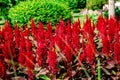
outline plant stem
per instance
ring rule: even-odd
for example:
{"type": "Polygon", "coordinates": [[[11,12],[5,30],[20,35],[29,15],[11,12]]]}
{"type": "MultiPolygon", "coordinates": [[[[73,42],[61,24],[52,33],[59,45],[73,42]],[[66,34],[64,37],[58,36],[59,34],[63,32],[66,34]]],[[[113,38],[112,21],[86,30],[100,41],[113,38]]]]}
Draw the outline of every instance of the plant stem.
{"type": "Polygon", "coordinates": [[[101,80],[101,74],[100,65],[100,61],[101,60],[97,59],[97,63],[98,69],[97,67],[98,71],[97,74],[98,72],[98,80],[101,80]]]}
{"type": "Polygon", "coordinates": [[[83,64],[82,63],[82,68],[85,74],[89,79],[90,77],[90,76],[85,68],[83,64]]]}

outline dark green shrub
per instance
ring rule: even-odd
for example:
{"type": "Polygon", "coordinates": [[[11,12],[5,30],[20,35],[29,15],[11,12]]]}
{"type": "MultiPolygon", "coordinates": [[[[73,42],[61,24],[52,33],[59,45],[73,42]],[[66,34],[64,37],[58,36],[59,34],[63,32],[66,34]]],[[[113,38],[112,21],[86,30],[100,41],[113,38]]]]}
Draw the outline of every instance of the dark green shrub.
{"type": "Polygon", "coordinates": [[[120,0],[115,0],[118,1],[120,2],[120,0]]]}
{"type": "Polygon", "coordinates": [[[13,6],[17,4],[21,1],[25,1],[23,0],[0,0],[0,16],[4,16],[4,18],[7,18],[8,12],[9,9],[13,6]]]}
{"type": "Polygon", "coordinates": [[[14,7],[9,10],[9,14],[8,16],[10,19],[12,24],[15,24],[17,21],[20,27],[21,26],[25,24],[29,24],[30,22],[30,17],[34,18],[34,19],[36,23],[40,20],[41,21],[45,24],[46,24],[49,20],[52,24],[53,25],[58,22],[59,22],[59,20],[62,16],[63,20],[67,21],[66,20],[71,18],[71,11],[70,11],[68,6],[63,3],[59,3],[58,1],[54,0],[33,0],[31,1],[27,1],[19,3],[18,5],[14,7]]]}
{"type": "MultiPolygon", "coordinates": [[[[120,16],[120,9],[118,8],[116,8],[115,11],[115,16],[120,16]]],[[[105,11],[103,15],[105,16],[103,17],[108,17],[108,11],[105,11]]]]}
{"type": "Polygon", "coordinates": [[[86,7],[86,0],[65,0],[68,1],[68,4],[71,9],[75,9],[84,8],[86,7]]]}
{"type": "Polygon", "coordinates": [[[107,0],[87,0],[87,6],[85,6],[89,9],[96,10],[102,9],[103,5],[107,3],[109,1],[107,0]]]}
{"type": "Polygon", "coordinates": [[[53,0],[56,1],[61,2],[69,6],[71,10],[72,8],[72,10],[75,9],[81,9],[86,7],[86,0],[53,0]]]}
{"type": "Polygon", "coordinates": [[[115,14],[116,16],[120,16],[120,9],[118,8],[115,9],[115,14]]]}

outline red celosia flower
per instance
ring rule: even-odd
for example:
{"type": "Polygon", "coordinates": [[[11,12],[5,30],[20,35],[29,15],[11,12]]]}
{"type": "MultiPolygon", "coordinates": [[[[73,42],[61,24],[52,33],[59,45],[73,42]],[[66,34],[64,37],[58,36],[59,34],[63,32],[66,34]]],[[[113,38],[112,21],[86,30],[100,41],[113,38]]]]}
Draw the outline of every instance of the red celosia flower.
{"type": "Polygon", "coordinates": [[[57,58],[55,50],[49,50],[48,55],[47,57],[49,66],[51,69],[53,75],[53,77],[56,71],[57,58]]]}
{"type": "Polygon", "coordinates": [[[4,78],[6,74],[6,70],[4,65],[2,61],[0,61],[0,78],[4,78]]]}
{"type": "Polygon", "coordinates": [[[106,25],[110,24],[109,23],[109,20],[107,16],[105,19],[106,25]]]}
{"type": "Polygon", "coordinates": [[[24,36],[29,36],[30,32],[30,31],[26,25],[25,28],[23,32],[24,36]]]}
{"type": "Polygon", "coordinates": [[[45,42],[41,43],[43,42],[38,42],[37,45],[37,51],[36,49],[37,57],[37,62],[39,66],[44,65],[44,62],[47,60],[43,59],[46,57],[47,53],[47,47],[45,42]]]}
{"type": "Polygon", "coordinates": [[[97,28],[100,32],[100,34],[102,34],[106,35],[106,25],[105,20],[101,14],[98,18],[97,24],[97,28]]]}
{"type": "Polygon", "coordinates": [[[93,64],[95,59],[95,54],[93,50],[91,45],[88,43],[85,50],[87,57],[88,62],[89,64],[93,64]]]}
{"type": "Polygon", "coordinates": [[[115,42],[114,47],[114,59],[116,62],[116,63],[120,65],[120,52],[119,54],[120,50],[120,43],[119,42],[115,42]]]}
{"type": "Polygon", "coordinates": [[[65,37],[66,36],[64,36],[66,32],[66,28],[65,24],[61,18],[60,21],[59,27],[58,30],[59,28],[58,34],[59,32],[59,37],[63,39],[64,41],[65,37]]]}
{"type": "Polygon", "coordinates": [[[3,31],[0,30],[0,50],[2,48],[3,40],[3,31]]]}
{"type": "Polygon", "coordinates": [[[29,68],[30,69],[34,69],[34,64],[35,60],[34,53],[32,51],[32,44],[30,40],[29,41],[29,36],[25,41],[26,47],[24,48],[26,48],[25,61],[25,66],[29,68]]]}
{"type": "Polygon", "coordinates": [[[114,39],[114,35],[111,29],[112,28],[108,28],[107,33],[107,37],[110,43],[112,43],[114,39]]]}
{"type": "Polygon", "coordinates": [[[37,40],[38,42],[41,41],[45,40],[45,32],[43,26],[44,25],[40,22],[38,22],[38,26],[37,35],[37,40]]]}
{"type": "Polygon", "coordinates": [[[77,51],[80,49],[80,35],[79,37],[80,33],[80,29],[78,23],[76,22],[77,23],[73,23],[72,28],[72,46],[76,52],[77,51]]]}
{"type": "Polygon", "coordinates": [[[0,53],[0,61],[4,61],[4,55],[0,53]]]}
{"type": "Polygon", "coordinates": [[[24,65],[25,61],[25,50],[24,49],[20,49],[19,52],[18,63],[19,61],[20,65],[24,65]]]}
{"type": "Polygon", "coordinates": [[[0,37],[1,39],[3,35],[3,31],[0,30],[0,37]]]}
{"type": "Polygon", "coordinates": [[[115,30],[117,26],[116,21],[114,17],[110,17],[109,22],[109,26],[107,27],[111,28],[111,30],[113,33],[114,35],[115,31],[115,30]]]}
{"type": "Polygon", "coordinates": [[[50,42],[49,49],[53,49],[55,46],[55,37],[52,36],[50,40],[50,42]]]}
{"type": "Polygon", "coordinates": [[[82,66],[82,62],[85,61],[86,53],[84,52],[79,55],[78,63],[78,67],[81,67],[82,66]]]}
{"type": "Polygon", "coordinates": [[[90,45],[94,54],[96,51],[96,47],[94,41],[93,36],[89,35],[87,41],[88,39],[88,42],[90,45]]]}
{"type": "Polygon", "coordinates": [[[9,22],[7,20],[5,23],[5,26],[3,30],[3,37],[4,41],[3,44],[4,50],[6,47],[6,51],[2,51],[4,52],[4,57],[8,59],[8,55],[9,57],[9,59],[14,59],[16,56],[15,51],[15,47],[13,39],[14,39],[13,34],[12,28],[10,26],[9,22]],[[5,53],[6,52],[8,53],[5,53]]]}
{"type": "Polygon", "coordinates": [[[119,29],[116,24],[116,20],[112,17],[111,17],[108,22],[108,32],[107,30],[108,35],[108,39],[110,43],[113,43],[114,39],[115,37],[117,41],[119,39],[118,35],[118,31],[119,29]]]}
{"type": "Polygon", "coordinates": [[[27,80],[35,80],[35,76],[33,72],[33,70],[28,69],[27,72],[28,77],[27,80]]]}
{"type": "Polygon", "coordinates": [[[60,18],[60,26],[62,27],[60,27],[63,32],[64,33],[65,33],[65,29],[66,27],[64,21],[63,22],[62,18],[60,18]]]}
{"type": "Polygon", "coordinates": [[[71,27],[70,22],[69,20],[67,26],[66,30],[65,41],[68,43],[66,44],[71,44],[72,38],[72,31],[71,27]]]}
{"type": "Polygon", "coordinates": [[[46,47],[47,43],[47,42],[45,38],[45,32],[43,26],[43,25],[40,21],[38,24],[38,29],[36,38],[37,40],[37,51],[36,49],[37,57],[37,62],[39,66],[45,65],[44,64],[46,60],[45,59],[45,58],[47,54],[47,45],[46,47]]]}
{"type": "Polygon", "coordinates": [[[24,35],[21,31],[21,38],[19,48],[19,55],[18,60],[21,65],[23,65],[25,62],[25,49],[26,51],[25,40],[24,35]]]}
{"type": "Polygon", "coordinates": [[[95,28],[92,28],[90,19],[89,19],[87,15],[86,20],[85,24],[84,22],[83,31],[84,31],[83,35],[87,35],[88,34],[92,36],[93,37],[94,36],[93,29],[95,28]]]}
{"type": "Polygon", "coordinates": [[[5,59],[10,59],[10,55],[8,53],[8,48],[6,44],[3,44],[2,47],[2,52],[4,56],[5,59]]]}
{"type": "Polygon", "coordinates": [[[109,51],[110,47],[109,42],[107,37],[103,37],[102,40],[102,53],[104,53],[107,57],[109,55],[109,51]]]}
{"type": "Polygon", "coordinates": [[[115,34],[114,32],[115,35],[114,36],[116,41],[119,42],[120,37],[119,32],[118,26],[115,30],[115,34]]]}
{"type": "Polygon", "coordinates": [[[107,44],[108,43],[107,39],[108,41],[107,37],[107,33],[106,24],[104,19],[102,15],[101,15],[98,17],[97,28],[99,30],[99,34],[102,40],[103,48],[102,52],[106,53],[106,50],[108,53],[107,49],[108,47],[107,44]],[[107,42],[107,43],[106,44],[106,42],[107,42]]]}
{"type": "Polygon", "coordinates": [[[33,36],[36,37],[37,30],[36,29],[36,25],[33,18],[31,18],[31,31],[33,36]]]}
{"type": "Polygon", "coordinates": [[[103,17],[102,16],[101,14],[98,18],[97,27],[100,33],[99,34],[102,40],[102,46],[103,44],[102,53],[104,53],[107,57],[110,51],[110,47],[109,42],[113,41],[112,40],[112,34],[109,32],[113,30],[110,30],[113,28],[108,27],[108,32],[107,30],[105,21],[103,17]],[[108,34],[108,38],[107,36],[108,34]]]}
{"type": "Polygon", "coordinates": [[[17,47],[19,47],[20,37],[20,30],[18,29],[18,25],[16,23],[14,31],[15,37],[15,43],[17,47]]]}
{"type": "Polygon", "coordinates": [[[71,78],[72,76],[71,68],[69,66],[67,70],[68,74],[68,77],[71,78]]]}
{"type": "Polygon", "coordinates": [[[21,34],[20,43],[20,47],[19,45],[20,49],[25,49],[25,38],[23,33],[21,31],[20,36],[21,34]]]}
{"type": "Polygon", "coordinates": [[[59,24],[60,25],[56,25],[55,38],[56,40],[55,41],[57,45],[60,49],[62,51],[64,49],[65,43],[65,26],[63,26],[59,24]]]}
{"type": "Polygon", "coordinates": [[[46,39],[50,39],[52,36],[52,27],[50,23],[51,22],[48,22],[47,27],[46,35],[46,39]]]}
{"type": "Polygon", "coordinates": [[[32,51],[28,51],[30,52],[26,52],[25,59],[25,66],[28,68],[33,70],[35,65],[34,66],[35,59],[34,55],[32,51]]]}
{"type": "Polygon", "coordinates": [[[8,40],[7,38],[9,38],[9,40],[13,40],[13,32],[11,27],[10,26],[9,22],[7,21],[6,20],[5,24],[4,28],[5,26],[4,31],[4,35],[8,35],[3,37],[6,37],[3,39],[8,40]]]}
{"type": "Polygon", "coordinates": [[[32,50],[32,44],[30,40],[29,39],[28,37],[25,41],[26,47],[26,51],[28,52],[32,50]]]}
{"type": "Polygon", "coordinates": [[[64,53],[68,63],[70,63],[72,60],[73,54],[69,46],[71,45],[66,45],[64,49],[64,53]]]}

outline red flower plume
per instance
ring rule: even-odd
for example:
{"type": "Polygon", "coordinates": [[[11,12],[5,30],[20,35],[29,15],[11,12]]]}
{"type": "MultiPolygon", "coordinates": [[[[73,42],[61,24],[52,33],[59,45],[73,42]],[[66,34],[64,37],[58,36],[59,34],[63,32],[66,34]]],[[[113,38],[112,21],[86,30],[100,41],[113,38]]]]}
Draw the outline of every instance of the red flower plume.
{"type": "Polygon", "coordinates": [[[38,46],[36,51],[37,55],[37,62],[39,66],[41,66],[45,64],[43,63],[47,60],[43,59],[46,57],[47,53],[47,48],[46,43],[42,42],[44,43],[41,42],[36,43],[39,44],[36,46],[38,46]]]}
{"type": "Polygon", "coordinates": [[[86,57],[85,59],[86,55],[86,53],[84,52],[80,54],[78,60],[78,67],[81,67],[82,66],[82,62],[85,61],[86,57]]]}
{"type": "Polygon", "coordinates": [[[64,53],[68,63],[70,63],[72,60],[73,54],[69,46],[70,45],[66,45],[64,49],[64,53]]]}
{"type": "Polygon", "coordinates": [[[38,22],[38,29],[37,34],[37,38],[36,38],[38,42],[41,41],[45,40],[45,33],[42,22],[38,22]]]}
{"type": "Polygon", "coordinates": [[[82,35],[87,35],[88,34],[92,36],[93,37],[94,36],[93,29],[91,25],[91,21],[88,17],[87,15],[86,19],[86,23],[85,21],[83,28],[84,34],[82,35]]]}
{"type": "Polygon", "coordinates": [[[78,51],[80,48],[80,36],[79,38],[80,33],[80,29],[78,23],[76,22],[77,23],[73,23],[72,28],[72,47],[76,50],[74,51],[78,51]]]}
{"type": "Polygon", "coordinates": [[[6,74],[6,69],[2,61],[0,61],[0,78],[4,79],[4,78],[6,74]]]}
{"type": "Polygon", "coordinates": [[[33,18],[31,18],[31,28],[32,34],[35,38],[36,36],[37,30],[36,29],[36,25],[33,18]]]}
{"type": "Polygon", "coordinates": [[[20,37],[20,30],[18,29],[18,25],[16,23],[14,31],[15,37],[15,42],[17,47],[19,47],[20,37]]]}
{"type": "Polygon", "coordinates": [[[103,45],[102,49],[102,53],[104,53],[107,57],[109,54],[110,47],[109,42],[107,37],[103,37],[105,38],[102,38],[102,47],[103,45]]]}
{"type": "Polygon", "coordinates": [[[30,69],[34,70],[34,68],[35,64],[34,66],[35,59],[34,55],[32,51],[30,51],[26,53],[25,60],[25,66],[30,69]]]}
{"type": "Polygon", "coordinates": [[[51,22],[48,22],[47,27],[46,35],[46,39],[50,39],[52,36],[52,27],[50,23],[51,22]]]}
{"type": "Polygon", "coordinates": [[[116,63],[120,65],[120,43],[119,42],[115,42],[114,47],[114,59],[116,62],[116,63]]]}
{"type": "Polygon", "coordinates": [[[32,50],[32,44],[30,40],[29,39],[28,37],[25,41],[26,47],[26,51],[28,52],[32,50]]]}
{"type": "Polygon", "coordinates": [[[53,77],[56,71],[57,58],[55,50],[51,50],[48,52],[48,56],[47,57],[49,66],[51,69],[53,75],[53,77]]]}
{"type": "Polygon", "coordinates": [[[93,50],[91,45],[88,43],[85,50],[87,57],[88,62],[89,64],[93,64],[95,59],[95,54],[93,50]]]}
{"type": "Polygon", "coordinates": [[[25,49],[26,51],[25,40],[24,35],[21,31],[21,38],[19,48],[19,55],[18,60],[21,65],[24,65],[25,61],[25,49]]]}

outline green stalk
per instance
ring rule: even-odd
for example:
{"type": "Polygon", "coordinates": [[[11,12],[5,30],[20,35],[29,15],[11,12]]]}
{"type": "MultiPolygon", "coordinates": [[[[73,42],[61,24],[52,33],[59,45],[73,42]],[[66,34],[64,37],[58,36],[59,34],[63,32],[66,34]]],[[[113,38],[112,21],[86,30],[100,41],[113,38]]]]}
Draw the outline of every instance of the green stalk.
{"type": "Polygon", "coordinates": [[[97,59],[97,63],[98,69],[97,67],[98,71],[97,74],[98,72],[98,80],[101,80],[101,74],[100,65],[100,61],[101,60],[97,59]]]}
{"type": "Polygon", "coordinates": [[[87,71],[84,67],[83,63],[82,66],[81,66],[85,74],[89,79],[90,77],[90,76],[87,71]]]}

